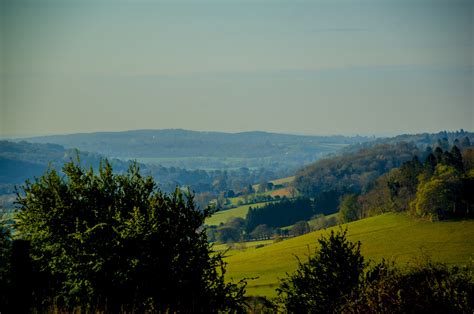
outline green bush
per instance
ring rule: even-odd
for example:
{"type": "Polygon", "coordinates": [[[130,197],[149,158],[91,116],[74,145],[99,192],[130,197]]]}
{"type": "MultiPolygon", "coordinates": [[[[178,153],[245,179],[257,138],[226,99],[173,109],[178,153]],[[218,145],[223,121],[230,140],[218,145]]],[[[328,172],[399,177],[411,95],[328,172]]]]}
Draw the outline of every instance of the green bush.
{"type": "Polygon", "coordinates": [[[332,231],[329,237],[319,239],[320,248],[314,255],[310,257],[306,263],[299,262],[299,266],[295,273],[282,280],[280,286],[277,290],[279,297],[277,302],[287,311],[293,313],[327,313],[336,312],[344,303],[346,296],[350,294],[359,284],[363,275],[364,263],[364,259],[360,252],[360,243],[352,243],[346,240],[347,228],[346,230],[337,232],[332,231]]]}
{"type": "Polygon", "coordinates": [[[369,270],[360,291],[343,306],[343,312],[358,313],[472,313],[474,306],[474,284],[472,271],[466,268],[462,269],[456,267],[450,268],[445,265],[426,261],[421,264],[411,267],[407,270],[401,270],[386,262],[379,263],[369,270]]]}

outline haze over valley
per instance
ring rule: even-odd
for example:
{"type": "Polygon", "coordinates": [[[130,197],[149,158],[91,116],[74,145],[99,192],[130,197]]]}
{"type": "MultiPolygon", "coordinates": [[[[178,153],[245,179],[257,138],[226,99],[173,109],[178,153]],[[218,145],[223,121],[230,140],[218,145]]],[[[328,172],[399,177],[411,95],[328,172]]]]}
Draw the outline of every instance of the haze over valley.
{"type": "Polygon", "coordinates": [[[0,0],[0,313],[431,313],[474,313],[474,0],[359,0],[268,1],[70,0],[0,0]]]}

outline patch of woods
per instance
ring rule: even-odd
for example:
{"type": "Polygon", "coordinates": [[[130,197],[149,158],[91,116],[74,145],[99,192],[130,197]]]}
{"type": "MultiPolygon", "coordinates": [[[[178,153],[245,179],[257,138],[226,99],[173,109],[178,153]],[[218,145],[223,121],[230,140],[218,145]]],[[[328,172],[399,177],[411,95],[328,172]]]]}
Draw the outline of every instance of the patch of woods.
{"type": "Polygon", "coordinates": [[[379,177],[366,193],[345,195],[341,198],[340,209],[340,216],[343,221],[350,221],[387,212],[407,211],[416,216],[433,220],[459,218],[472,218],[474,214],[474,152],[472,148],[465,149],[462,153],[456,145],[449,150],[444,151],[439,146],[421,162],[416,155],[411,161],[405,162],[400,166],[379,177]]]}
{"type": "Polygon", "coordinates": [[[329,194],[333,203],[327,203],[323,206],[329,211],[340,213],[341,222],[346,222],[391,211],[408,211],[418,216],[436,220],[457,217],[472,217],[473,211],[474,149],[468,136],[463,138],[454,138],[451,142],[446,138],[439,139],[434,146],[426,145],[421,148],[412,143],[403,143],[378,145],[355,152],[320,161],[300,171],[295,180],[295,186],[303,195],[316,199],[329,194]]]}

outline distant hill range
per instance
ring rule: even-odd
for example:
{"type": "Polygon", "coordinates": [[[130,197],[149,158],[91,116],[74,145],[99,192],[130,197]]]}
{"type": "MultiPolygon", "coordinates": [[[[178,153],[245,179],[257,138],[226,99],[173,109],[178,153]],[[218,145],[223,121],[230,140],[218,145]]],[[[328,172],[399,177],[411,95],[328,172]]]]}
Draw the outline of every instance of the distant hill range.
{"type": "Polygon", "coordinates": [[[35,137],[23,140],[34,143],[49,143],[62,145],[66,148],[76,148],[82,151],[95,152],[105,156],[123,159],[135,159],[141,163],[189,169],[218,170],[222,169],[235,170],[241,168],[257,169],[262,168],[278,172],[280,176],[288,176],[302,166],[310,163],[350,145],[363,143],[371,139],[359,136],[352,137],[338,136],[313,136],[295,135],[260,132],[227,133],[219,132],[202,132],[177,129],[166,129],[162,130],[141,130],[118,132],[105,132],[35,137]]]}
{"type": "Polygon", "coordinates": [[[105,132],[47,136],[29,138],[24,140],[34,143],[49,143],[58,144],[68,148],[76,148],[80,150],[95,152],[108,156],[124,158],[179,157],[209,157],[256,158],[287,155],[293,156],[306,154],[317,155],[336,151],[342,146],[365,142],[370,138],[358,136],[353,137],[337,136],[311,136],[295,135],[260,132],[225,133],[221,132],[202,132],[177,129],[165,129],[163,130],[139,130],[119,132],[105,132]]]}
{"type": "Polygon", "coordinates": [[[427,146],[439,145],[446,149],[457,141],[474,141],[474,134],[462,130],[455,132],[442,132],[431,134],[402,135],[390,138],[379,138],[335,136],[309,136],[256,132],[232,133],[208,132],[200,132],[181,130],[138,130],[122,132],[107,132],[36,137],[12,141],[0,141],[0,193],[11,193],[14,184],[19,184],[32,177],[41,175],[49,166],[59,170],[65,162],[71,160],[79,148],[82,164],[96,168],[103,157],[111,159],[115,171],[124,171],[129,165],[128,159],[137,159],[147,173],[153,175],[165,190],[172,189],[177,186],[190,185],[197,191],[219,191],[227,189],[239,190],[243,186],[281,177],[292,176],[300,169],[307,167],[298,172],[298,176],[304,176],[328,161],[308,166],[321,158],[339,155],[344,157],[331,158],[341,167],[354,168],[353,156],[369,154],[357,152],[382,144],[393,145],[400,142],[411,143],[403,146],[405,154],[395,153],[388,147],[379,147],[370,151],[393,156],[392,166],[396,166],[412,155],[421,151],[427,146]]]}
{"type": "MultiPolygon", "coordinates": [[[[49,168],[59,170],[61,169],[64,163],[76,158],[79,152],[74,149],[67,149],[60,145],[54,144],[47,144],[29,143],[25,141],[18,142],[4,141],[0,141],[0,194],[12,193],[14,184],[19,184],[24,182],[25,180],[40,176],[49,168]]],[[[103,156],[96,153],[82,152],[81,150],[80,155],[81,164],[84,166],[97,168],[103,156]]],[[[114,167],[114,170],[119,172],[124,171],[128,168],[130,163],[116,159],[110,160],[114,167]]]]}

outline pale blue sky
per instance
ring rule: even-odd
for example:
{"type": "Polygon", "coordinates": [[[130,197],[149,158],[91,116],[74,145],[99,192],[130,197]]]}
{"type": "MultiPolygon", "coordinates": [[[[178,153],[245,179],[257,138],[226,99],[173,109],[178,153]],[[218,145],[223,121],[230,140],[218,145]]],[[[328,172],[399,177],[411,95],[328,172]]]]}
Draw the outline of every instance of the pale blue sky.
{"type": "Polygon", "coordinates": [[[314,134],[389,134],[460,129],[474,130],[474,82],[474,1],[383,0],[373,1],[168,1],[45,1],[1,0],[1,86],[0,131],[7,136],[140,129],[178,128],[235,132],[253,130],[314,134]]]}

